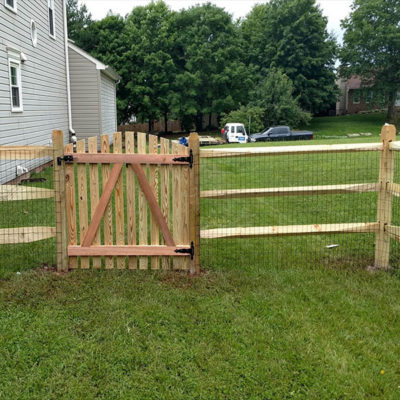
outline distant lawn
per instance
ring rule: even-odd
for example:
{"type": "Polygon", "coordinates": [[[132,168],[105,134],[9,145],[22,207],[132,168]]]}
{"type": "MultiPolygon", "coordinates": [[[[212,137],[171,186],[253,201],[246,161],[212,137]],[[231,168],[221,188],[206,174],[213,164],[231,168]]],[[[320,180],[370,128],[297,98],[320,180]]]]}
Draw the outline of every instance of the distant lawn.
{"type": "Polygon", "coordinates": [[[308,126],[303,128],[313,131],[316,136],[344,136],[353,133],[371,133],[375,136],[379,136],[382,126],[385,122],[385,114],[379,113],[372,113],[370,114],[362,114],[331,117],[315,117],[308,126]]]}

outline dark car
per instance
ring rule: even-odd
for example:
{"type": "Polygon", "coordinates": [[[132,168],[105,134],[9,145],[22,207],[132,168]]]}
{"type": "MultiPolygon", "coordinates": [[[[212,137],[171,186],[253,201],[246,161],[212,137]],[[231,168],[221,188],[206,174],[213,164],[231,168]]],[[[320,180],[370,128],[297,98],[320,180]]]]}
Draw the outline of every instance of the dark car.
{"type": "Polygon", "coordinates": [[[290,140],[309,140],[313,139],[313,132],[309,131],[291,131],[289,126],[277,126],[268,128],[261,132],[250,135],[250,142],[267,141],[290,140]]]}

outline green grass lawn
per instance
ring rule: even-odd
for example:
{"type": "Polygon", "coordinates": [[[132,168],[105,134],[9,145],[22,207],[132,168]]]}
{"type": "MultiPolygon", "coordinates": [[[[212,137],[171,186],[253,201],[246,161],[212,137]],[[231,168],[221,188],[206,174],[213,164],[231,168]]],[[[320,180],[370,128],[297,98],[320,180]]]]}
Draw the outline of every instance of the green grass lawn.
{"type": "MultiPolygon", "coordinates": [[[[202,241],[202,265],[205,273],[197,277],[172,272],[80,271],[59,275],[41,270],[32,271],[12,265],[0,281],[0,399],[278,399],[400,399],[400,348],[398,337],[400,326],[400,277],[398,271],[369,273],[366,268],[374,262],[374,235],[354,234],[264,239],[202,241]],[[339,248],[328,250],[325,245],[339,243],[339,248]]],[[[378,178],[378,153],[329,154],[202,160],[201,175],[201,190],[255,187],[273,187],[376,182],[378,178]]],[[[224,200],[201,200],[202,229],[221,227],[376,221],[376,193],[344,195],[224,200]]],[[[313,143],[377,141],[377,136],[373,138],[317,140],[313,143]]],[[[400,225],[400,199],[394,199],[393,222],[400,225]]],[[[393,243],[391,263],[397,267],[400,256],[399,248],[393,243]]],[[[396,157],[396,182],[400,182],[399,163],[396,157]]],[[[312,144],[296,142],[271,144],[275,145],[312,144]]]]}
{"type": "Polygon", "coordinates": [[[379,113],[372,113],[370,114],[361,114],[330,117],[316,117],[312,119],[310,124],[303,129],[305,129],[313,131],[316,137],[343,136],[354,133],[372,133],[375,138],[379,136],[382,126],[385,122],[385,114],[379,113]]]}

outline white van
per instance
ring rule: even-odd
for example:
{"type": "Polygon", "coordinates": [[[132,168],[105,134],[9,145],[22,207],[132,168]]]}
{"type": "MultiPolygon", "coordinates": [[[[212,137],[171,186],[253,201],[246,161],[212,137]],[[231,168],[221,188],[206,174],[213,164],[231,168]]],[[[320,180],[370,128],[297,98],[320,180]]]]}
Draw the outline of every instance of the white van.
{"type": "Polygon", "coordinates": [[[243,124],[239,123],[227,123],[223,129],[222,135],[224,140],[228,143],[247,143],[248,141],[248,136],[246,132],[245,127],[243,124]]]}

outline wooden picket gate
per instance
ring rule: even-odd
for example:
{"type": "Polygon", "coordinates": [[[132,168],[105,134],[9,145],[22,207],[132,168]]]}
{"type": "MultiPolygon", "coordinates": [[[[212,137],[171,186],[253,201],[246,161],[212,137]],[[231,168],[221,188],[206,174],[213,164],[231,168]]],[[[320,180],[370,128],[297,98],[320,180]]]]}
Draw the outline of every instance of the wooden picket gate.
{"type": "Polygon", "coordinates": [[[61,175],[65,176],[65,207],[66,231],[59,233],[66,238],[61,264],[63,269],[70,268],[143,269],[161,269],[188,270],[192,272],[199,272],[199,176],[198,171],[199,143],[197,134],[191,134],[189,148],[162,138],[159,143],[158,137],[141,133],[126,132],[123,144],[123,135],[119,132],[113,134],[113,147],[110,147],[108,134],[101,136],[99,146],[97,137],[89,138],[87,144],[84,139],[77,142],[75,153],[72,144],[66,145],[57,160],[61,175]]]}

